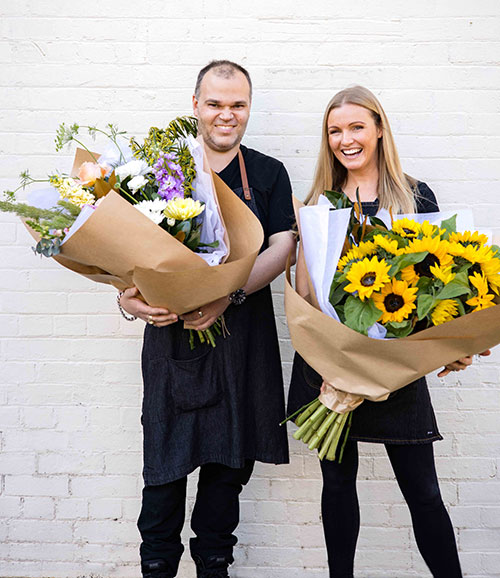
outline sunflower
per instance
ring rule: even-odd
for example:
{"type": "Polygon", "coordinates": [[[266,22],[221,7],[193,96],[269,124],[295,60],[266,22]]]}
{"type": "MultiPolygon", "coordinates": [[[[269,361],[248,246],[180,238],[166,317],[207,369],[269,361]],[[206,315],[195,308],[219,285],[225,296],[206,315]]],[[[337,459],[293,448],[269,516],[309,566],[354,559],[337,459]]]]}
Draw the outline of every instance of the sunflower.
{"type": "Polygon", "coordinates": [[[477,295],[466,301],[467,304],[474,307],[473,312],[488,308],[496,305],[493,303],[494,295],[488,293],[488,285],[486,277],[482,274],[475,272],[469,278],[469,280],[473,286],[477,289],[477,295]]]}
{"type": "Polygon", "coordinates": [[[390,266],[383,260],[379,261],[377,257],[372,257],[371,259],[365,258],[361,261],[353,263],[347,275],[347,279],[351,283],[345,287],[345,291],[351,293],[358,292],[358,296],[363,302],[366,297],[370,297],[374,291],[378,291],[386,283],[390,280],[388,273],[390,266]]]}
{"type": "Polygon", "coordinates": [[[440,236],[444,231],[443,229],[438,229],[438,227],[434,225],[430,224],[430,222],[426,220],[420,226],[420,232],[424,237],[426,236],[431,237],[435,236],[436,232],[438,232],[440,236]]]}
{"type": "Polygon", "coordinates": [[[410,253],[429,252],[423,261],[414,265],[415,271],[418,275],[422,276],[431,277],[430,267],[436,265],[443,267],[447,267],[453,263],[453,258],[448,252],[448,242],[441,239],[439,236],[431,237],[426,236],[421,239],[413,239],[405,249],[403,253],[410,253]]]}
{"type": "Polygon", "coordinates": [[[478,263],[484,263],[493,258],[494,254],[490,247],[486,246],[477,246],[473,244],[463,245],[457,241],[449,244],[448,250],[451,255],[463,258],[473,264],[478,263]]]}
{"type": "Polygon", "coordinates": [[[489,285],[492,290],[498,295],[500,294],[499,290],[500,286],[500,259],[496,258],[493,258],[490,260],[480,264],[481,271],[487,279],[489,285]]]}
{"type": "Polygon", "coordinates": [[[372,297],[375,304],[382,312],[381,316],[379,319],[382,323],[395,322],[400,322],[406,319],[416,307],[415,303],[418,287],[409,287],[406,282],[394,279],[385,285],[380,293],[375,293],[372,297]]]}
{"type": "Polygon", "coordinates": [[[441,267],[437,265],[432,265],[429,269],[433,276],[442,281],[444,285],[446,285],[455,278],[456,274],[451,272],[452,268],[452,265],[445,267],[441,267]]]}
{"type": "Polygon", "coordinates": [[[458,315],[459,311],[457,302],[452,299],[444,299],[437,304],[434,308],[431,314],[431,319],[434,326],[439,325],[446,322],[451,320],[458,315]]]}
{"type": "Polygon", "coordinates": [[[392,231],[402,237],[406,237],[413,238],[417,237],[417,236],[420,231],[420,225],[415,221],[406,218],[394,220],[392,224],[392,231]]]}
{"type": "Polygon", "coordinates": [[[416,273],[414,265],[410,265],[400,270],[401,279],[407,282],[410,286],[414,286],[419,282],[420,276],[416,273]]]}
{"type": "Polygon", "coordinates": [[[376,244],[372,241],[363,241],[358,245],[358,250],[361,256],[364,257],[371,256],[375,253],[376,249],[376,244]]]}
{"type": "Polygon", "coordinates": [[[394,255],[398,255],[402,253],[402,249],[398,248],[398,244],[396,240],[392,240],[385,236],[380,234],[374,236],[373,240],[373,244],[377,247],[379,247],[388,253],[394,255]]]}
{"type": "Polygon", "coordinates": [[[472,233],[470,231],[466,231],[462,233],[455,232],[450,234],[449,239],[450,242],[456,242],[461,243],[465,245],[469,244],[473,244],[477,246],[485,245],[489,241],[487,236],[476,231],[472,233]]]}
{"type": "MultiPolygon", "coordinates": [[[[346,266],[355,261],[359,261],[365,257],[371,252],[371,248],[368,246],[368,242],[362,244],[359,246],[354,246],[347,252],[345,256],[340,259],[337,266],[337,270],[343,271],[346,266]]],[[[373,243],[370,244],[373,245],[373,243]]]]}

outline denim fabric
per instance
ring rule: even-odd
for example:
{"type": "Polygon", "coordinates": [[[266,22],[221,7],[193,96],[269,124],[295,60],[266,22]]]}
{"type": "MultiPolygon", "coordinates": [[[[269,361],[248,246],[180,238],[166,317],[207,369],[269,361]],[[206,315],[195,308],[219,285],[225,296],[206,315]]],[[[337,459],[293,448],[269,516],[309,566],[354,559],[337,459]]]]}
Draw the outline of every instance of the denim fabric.
{"type": "MultiPolygon", "coordinates": [[[[205,562],[216,555],[228,565],[233,561],[232,552],[238,538],[233,534],[239,522],[239,495],[244,485],[248,482],[253,470],[254,462],[247,459],[242,469],[234,469],[218,464],[206,464],[200,468],[197,493],[194,507],[191,518],[191,527],[196,536],[190,540],[190,550],[193,557],[198,557],[205,562]]],[[[179,562],[184,549],[181,540],[181,532],[184,524],[187,477],[166,484],[155,486],[146,486],[143,491],[142,507],[138,522],[138,527],[143,540],[140,549],[142,563],[159,560],[166,564],[169,574],[173,576],[177,574],[179,562]]]]}
{"type": "Polygon", "coordinates": [[[208,463],[218,463],[235,468],[242,468],[246,459],[275,463],[288,463],[288,451],[286,430],[278,425],[285,415],[281,364],[270,289],[266,288],[251,295],[239,306],[230,305],[224,314],[230,335],[216,338],[216,348],[200,343],[192,351],[189,346],[188,335],[181,322],[162,328],[147,325],[145,329],[142,362],[144,389],[143,411],[144,447],[144,478],[146,485],[164,484],[183,477],[199,466],[208,463]]]}

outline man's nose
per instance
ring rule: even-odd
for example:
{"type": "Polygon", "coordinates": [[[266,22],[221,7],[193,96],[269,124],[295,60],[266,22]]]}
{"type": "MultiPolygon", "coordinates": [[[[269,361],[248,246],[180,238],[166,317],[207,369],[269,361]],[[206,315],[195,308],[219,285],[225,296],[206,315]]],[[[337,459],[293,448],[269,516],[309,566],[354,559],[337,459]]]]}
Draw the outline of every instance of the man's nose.
{"type": "Polygon", "coordinates": [[[233,113],[230,108],[223,108],[219,115],[221,119],[228,120],[232,119],[233,117],[233,113]]]}

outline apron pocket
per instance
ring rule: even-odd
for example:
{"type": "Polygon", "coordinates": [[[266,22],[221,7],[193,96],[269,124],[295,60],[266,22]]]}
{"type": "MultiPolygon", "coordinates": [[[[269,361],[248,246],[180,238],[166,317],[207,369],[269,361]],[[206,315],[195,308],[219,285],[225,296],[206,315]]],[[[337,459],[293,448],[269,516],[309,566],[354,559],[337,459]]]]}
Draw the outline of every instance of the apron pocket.
{"type": "Polygon", "coordinates": [[[202,356],[188,360],[181,360],[171,359],[166,360],[170,393],[175,413],[186,412],[211,407],[219,403],[222,399],[223,389],[219,368],[220,360],[216,356],[214,351],[210,350],[202,356]]]}

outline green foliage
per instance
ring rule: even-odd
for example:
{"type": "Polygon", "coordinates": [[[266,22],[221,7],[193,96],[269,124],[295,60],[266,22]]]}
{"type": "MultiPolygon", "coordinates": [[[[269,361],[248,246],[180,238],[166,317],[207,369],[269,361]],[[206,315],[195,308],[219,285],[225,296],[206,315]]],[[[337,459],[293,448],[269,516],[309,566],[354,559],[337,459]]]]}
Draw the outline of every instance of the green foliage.
{"type": "Polygon", "coordinates": [[[361,333],[367,335],[367,330],[378,320],[381,315],[381,312],[370,298],[363,301],[353,296],[349,296],[346,300],[344,308],[345,324],[352,329],[361,333]]]}
{"type": "Polygon", "coordinates": [[[79,132],[80,126],[75,123],[67,127],[65,123],[61,123],[58,128],[55,139],[56,151],[60,151],[64,146],[72,141],[79,132]]]}

